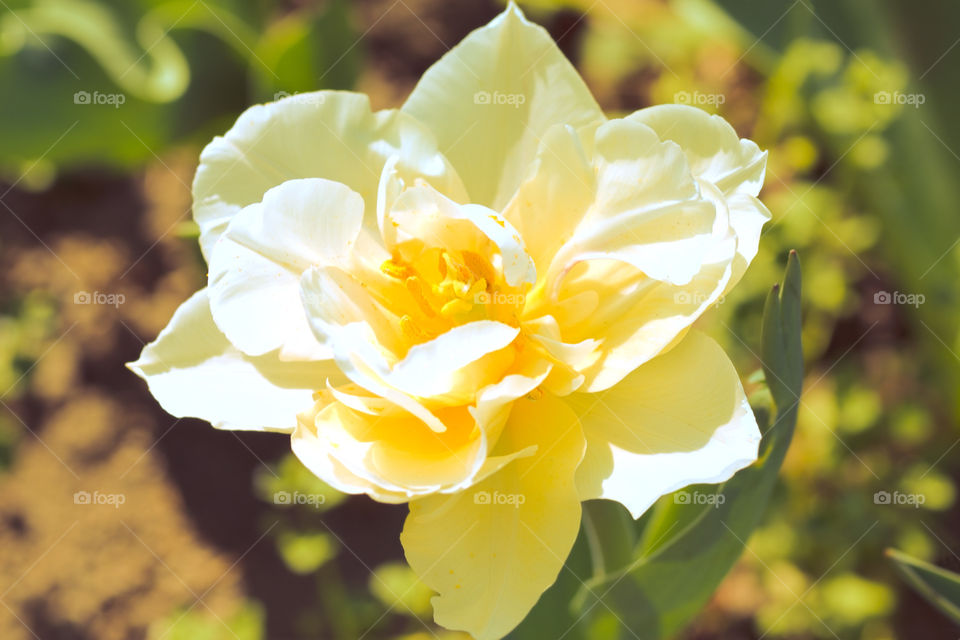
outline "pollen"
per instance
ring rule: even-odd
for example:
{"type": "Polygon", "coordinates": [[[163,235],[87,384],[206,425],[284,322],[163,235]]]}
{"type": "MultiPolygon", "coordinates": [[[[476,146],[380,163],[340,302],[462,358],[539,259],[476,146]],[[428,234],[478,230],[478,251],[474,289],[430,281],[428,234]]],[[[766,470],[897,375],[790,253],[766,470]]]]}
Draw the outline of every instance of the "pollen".
{"type": "Polygon", "coordinates": [[[418,343],[428,340],[431,336],[408,315],[403,315],[400,320],[400,328],[404,336],[413,342],[418,343]]]}
{"type": "Polygon", "coordinates": [[[404,280],[414,274],[412,270],[407,266],[398,262],[393,259],[387,259],[381,264],[380,269],[383,273],[392,278],[400,280],[404,280]]]}

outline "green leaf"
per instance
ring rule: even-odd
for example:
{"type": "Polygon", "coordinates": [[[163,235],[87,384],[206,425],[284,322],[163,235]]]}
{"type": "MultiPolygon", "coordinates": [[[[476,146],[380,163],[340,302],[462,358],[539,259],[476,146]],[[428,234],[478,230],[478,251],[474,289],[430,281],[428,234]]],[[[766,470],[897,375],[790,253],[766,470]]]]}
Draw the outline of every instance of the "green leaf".
{"type": "Polygon", "coordinates": [[[628,511],[617,502],[608,500],[591,500],[583,503],[583,510],[581,526],[586,538],[595,575],[602,575],[626,566],[632,559],[635,540],[634,522],[628,511]]]}
{"type": "Polygon", "coordinates": [[[761,358],[777,411],[763,438],[758,461],[717,489],[717,498],[713,505],[685,504],[669,499],[661,501],[635,551],[638,557],[628,567],[587,580],[573,601],[573,610],[582,614],[609,609],[615,612],[623,625],[644,639],[663,638],[680,630],[703,606],[739,557],[749,536],[759,522],[772,490],[795,427],[803,374],[800,338],[800,305],[801,283],[799,262],[795,252],[791,252],[782,286],[774,287],[766,303],[763,322],[761,358]]]}
{"type": "Polygon", "coordinates": [[[960,625],[960,574],[954,573],[914,558],[894,549],[888,549],[885,554],[893,563],[896,569],[912,588],[957,624],[960,625]]]}

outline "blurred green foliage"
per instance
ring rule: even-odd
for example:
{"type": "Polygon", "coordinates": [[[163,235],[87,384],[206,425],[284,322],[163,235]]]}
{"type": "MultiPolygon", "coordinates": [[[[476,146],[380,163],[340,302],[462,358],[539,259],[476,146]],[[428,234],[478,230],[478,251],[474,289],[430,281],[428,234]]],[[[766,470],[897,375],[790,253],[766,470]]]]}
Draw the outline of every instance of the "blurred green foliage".
{"type": "Polygon", "coordinates": [[[205,607],[195,607],[175,611],[165,619],[159,620],[152,626],[148,638],[152,640],[222,640],[228,637],[237,640],[261,640],[265,639],[264,615],[260,606],[255,603],[247,603],[244,607],[226,619],[218,616],[205,607]]]}
{"type": "Polygon", "coordinates": [[[275,93],[351,87],[357,72],[360,51],[350,48],[355,39],[346,0],[335,0],[322,7],[285,11],[269,4],[224,0],[12,0],[0,17],[0,85],[13,88],[0,103],[0,171],[29,185],[44,186],[59,166],[74,167],[91,163],[124,168],[153,158],[172,144],[185,141],[203,142],[224,129],[245,106],[274,99],[275,93]]]}

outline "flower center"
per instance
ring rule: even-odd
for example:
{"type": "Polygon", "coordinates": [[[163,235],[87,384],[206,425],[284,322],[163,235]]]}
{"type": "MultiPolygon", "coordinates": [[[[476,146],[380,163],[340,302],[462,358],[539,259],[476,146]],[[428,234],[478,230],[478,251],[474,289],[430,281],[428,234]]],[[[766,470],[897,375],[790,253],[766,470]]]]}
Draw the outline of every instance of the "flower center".
{"type": "Polygon", "coordinates": [[[383,262],[380,268],[381,272],[402,284],[415,303],[413,310],[401,316],[400,327],[405,337],[413,344],[425,342],[442,334],[452,327],[479,320],[494,320],[519,327],[518,312],[522,295],[502,293],[504,281],[501,269],[479,254],[471,251],[433,248],[424,251],[413,260],[406,260],[397,255],[383,262]]]}

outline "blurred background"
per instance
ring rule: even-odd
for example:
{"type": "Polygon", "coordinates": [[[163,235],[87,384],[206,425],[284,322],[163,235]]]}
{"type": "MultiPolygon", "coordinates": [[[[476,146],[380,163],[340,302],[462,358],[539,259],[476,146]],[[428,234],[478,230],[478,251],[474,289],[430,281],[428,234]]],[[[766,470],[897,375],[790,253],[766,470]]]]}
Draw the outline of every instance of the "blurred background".
{"type": "MultiPolygon", "coordinates": [[[[206,277],[190,215],[190,184],[201,146],[229,127],[245,106],[320,87],[368,92],[375,108],[398,107],[425,69],[471,30],[486,23],[503,8],[495,1],[456,3],[440,0],[0,0],[0,533],[0,638],[56,640],[276,640],[463,637],[434,627],[426,589],[406,569],[398,539],[405,509],[339,496],[302,469],[282,436],[216,431],[200,421],[172,419],[157,406],[141,381],[124,368],[206,277]],[[325,496],[322,505],[277,504],[276,492],[325,496]]],[[[756,370],[763,296],[781,275],[788,248],[798,248],[804,265],[806,381],[798,428],[770,508],[740,561],[682,639],[955,639],[959,631],[900,582],[882,552],[892,546],[951,570],[960,570],[958,383],[960,376],[960,126],[955,114],[960,94],[960,4],[857,0],[541,0],[520,3],[529,17],[547,28],[611,115],[659,103],[682,102],[719,113],[771,154],[763,198],[772,212],[757,258],[739,287],[700,323],[731,352],[744,379],[756,370]]],[[[618,638],[616,630],[598,623],[589,637],[618,638]]]]}

